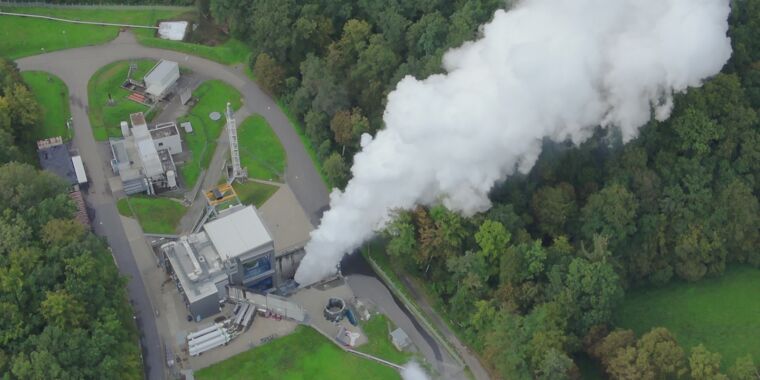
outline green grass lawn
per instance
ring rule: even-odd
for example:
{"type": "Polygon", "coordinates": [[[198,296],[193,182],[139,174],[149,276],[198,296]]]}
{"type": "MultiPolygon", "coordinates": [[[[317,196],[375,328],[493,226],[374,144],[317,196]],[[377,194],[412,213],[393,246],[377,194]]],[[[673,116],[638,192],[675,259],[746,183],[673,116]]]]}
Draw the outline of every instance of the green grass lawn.
{"type": "MultiPolygon", "coordinates": [[[[14,16],[0,16],[0,54],[13,59],[58,50],[106,43],[118,35],[118,27],[72,24],[63,22],[14,16]],[[36,30],[30,39],[27,30],[36,30]]],[[[17,7],[2,7],[4,11],[20,13],[43,15],[73,20],[104,22],[138,25],[153,26],[162,20],[193,20],[197,18],[194,8],[189,7],[159,8],[138,7],[132,8],[73,8],[17,7]]],[[[243,42],[232,38],[219,45],[210,46],[187,42],[164,40],[155,36],[156,29],[133,29],[139,42],[147,46],[178,51],[199,56],[225,64],[247,63],[250,50],[243,42]]]]}
{"type": "Polygon", "coordinates": [[[120,87],[125,80],[131,63],[137,63],[138,69],[133,73],[132,78],[141,78],[155,65],[155,61],[147,59],[115,62],[99,69],[89,80],[88,87],[89,117],[95,140],[106,140],[110,137],[121,137],[120,121],[129,121],[129,114],[137,112],[146,112],[148,107],[127,99],[131,92],[120,87]],[[109,93],[114,101],[113,105],[108,105],[108,97],[109,93]]]}
{"type": "Polygon", "coordinates": [[[233,183],[233,187],[239,198],[242,203],[248,205],[255,205],[257,208],[262,206],[278,189],[278,187],[271,185],[252,181],[248,181],[244,183],[239,183],[237,182],[233,183]]]}
{"type": "Polygon", "coordinates": [[[305,326],[298,326],[294,333],[248,351],[196,372],[195,377],[200,380],[207,379],[221,380],[234,379],[251,379],[308,380],[372,380],[399,379],[400,375],[393,369],[344,352],[313,329],[305,326]]]}
{"type": "Polygon", "coordinates": [[[180,220],[186,211],[186,207],[177,201],[166,198],[139,196],[121,198],[117,203],[117,207],[121,215],[136,218],[146,233],[169,234],[175,234],[180,220]]]}
{"type": "Polygon", "coordinates": [[[702,343],[711,351],[720,353],[723,357],[722,364],[724,369],[730,367],[738,357],[751,353],[757,362],[760,358],[760,270],[747,267],[730,267],[722,277],[706,279],[695,283],[672,283],[662,288],[636,290],[626,295],[624,304],[617,313],[617,326],[633,329],[639,336],[654,327],[662,326],[669,329],[688,353],[692,347],[702,343]]]}
{"type": "Polygon", "coordinates": [[[389,334],[395,327],[383,314],[375,314],[367,321],[362,323],[361,326],[368,339],[369,342],[357,348],[357,350],[389,361],[402,366],[411,360],[413,355],[408,352],[400,352],[393,345],[391,340],[389,334]]]}
{"type": "Polygon", "coordinates": [[[238,127],[238,136],[242,166],[247,168],[249,177],[272,181],[280,181],[284,173],[286,160],[286,155],[281,143],[263,116],[256,114],[245,119],[238,127]]]}
{"type": "Polygon", "coordinates": [[[60,136],[67,140],[72,137],[70,132],[66,125],[66,121],[70,118],[70,113],[68,97],[68,88],[61,79],[51,74],[44,72],[22,72],[22,76],[24,80],[34,94],[42,109],[42,115],[41,120],[36,127],[34,136],[37,140],[51,137],[60,136]]]}
{"type": "Polygon", "coordinates": [[[226,122],[224,115],[219,121],[212,121],[208,116],[213,110],[224,114],[227,101],[231,102],[233,109],[237,110],[241,104],[241,95],[234,87],[219,80],[212,80],[203,83],[193,92],[193,96],[199,99],[186,117],[180,119],[179,122],[190,121],[193,127],[193,133],[187,134],[182,132],[185,141],[189,149],[190,157],[188,161],[180,167],[180,172],[184,180],[186,189],[192,189],[200,175],[201,169],[207,169],[216,147],[216,142],[226,122]]]}
{"type": "Polygon", "coordinates": [[[141,44],[152,47],[164,49],[174,50],[206,58],[224,64],[234,64],[247,62],[247,57],[251,54],[249,48],[241,41],[231,38],[224,43],[214,46],[210,46],[187,42],[166,40],[150,36],[139,35],[138,40],[141,44]]]}
{"type": "MultiPolygon", "coordinates": [[[[14,16],[0,16],[0,54],[12,59],[58,50],[105,43],[118,36],[119,27],[74,24],[56,21],[14,16]]],[[[175,18],[192,10],[192,8],[160,9],[140,8],[129,9],[99,8],[56,8],[34,7],[2,7],[2,11],[43,15],[75,20],[108,22],[150,26],[155,25],[159,20],[175,18]]],[[[140,39],[152,38],[156,30],[148,29],[134,31],[140,39]]]]}

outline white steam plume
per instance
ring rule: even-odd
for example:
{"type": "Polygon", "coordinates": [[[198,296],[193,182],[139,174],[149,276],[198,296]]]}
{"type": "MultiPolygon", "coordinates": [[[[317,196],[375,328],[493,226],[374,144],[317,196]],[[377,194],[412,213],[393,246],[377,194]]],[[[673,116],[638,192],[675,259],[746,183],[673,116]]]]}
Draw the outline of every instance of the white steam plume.
{"type": "Polygon", "coordinates": [[[408,363],[400,373],[403,380],[429,380],[429,378],[425,372],[419,364],[413,361],[408,363]]]}
{"type": "Polygon", "coordinates": [[[492,22],[483,26],[483,37],[450,51],[443,57],[446,73],[419,80],[407,75],[389,96],[384,118],[386,127],[373,138],[362,136],[362,150],[354,157],[353,176],[344,192],[333,191],[330,196],[331,209],[323,215],[320,227],[313,232],[295,280],[305,286],[333,273],[343,254],[351,252],[387,222],[389,210],[439,202],[466,215],[489,208],[488,192],[496,183],[516,171],[528,172],[538,157],[542,139],[584,141],[598,125],[619,127],[625,141],[636,137],[638,128],[649,120],[652,113],[660,120],[669,117],[673,94],[701,84],[702,80],[719,72],[732,52],[727,35],[729,0],[524,0],[509,11],[497,11],[492,22]]]}

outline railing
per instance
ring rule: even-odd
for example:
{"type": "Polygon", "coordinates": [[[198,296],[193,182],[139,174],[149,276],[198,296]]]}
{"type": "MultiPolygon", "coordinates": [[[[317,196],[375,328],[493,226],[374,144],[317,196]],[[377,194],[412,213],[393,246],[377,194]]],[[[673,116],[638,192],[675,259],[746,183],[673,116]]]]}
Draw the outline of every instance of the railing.
{"type": "Polygon", "coordinates": [[[90,3],[62,4],[55,4],[43,2],[28,2],[6,1],[0,1],[0,7],[34,7],[57,8],[81,8],[114,9],[118,9],[122,10],[126,9],[145,10],[154,10],[152,9],[169,10],[191,9],[194,7],[190,6],[156,5],[143,4],[139,5],[113,4],[98,3],[94,2],[90,3]]]}
{"type": "Polygon", "coordinates": [[[131,24],[109,23],[105,22],[83,21],[66,19],[48,16],[29,14],[22,13],[6,12],[0,11],[0,15],[17,16],[22,17],[42,19],[64,22],[78,24],[95,25],[102,26],[125,27],[132,28],[153,29],[157,29],[159,28],[156,26],[133,25],[131,24]]]}

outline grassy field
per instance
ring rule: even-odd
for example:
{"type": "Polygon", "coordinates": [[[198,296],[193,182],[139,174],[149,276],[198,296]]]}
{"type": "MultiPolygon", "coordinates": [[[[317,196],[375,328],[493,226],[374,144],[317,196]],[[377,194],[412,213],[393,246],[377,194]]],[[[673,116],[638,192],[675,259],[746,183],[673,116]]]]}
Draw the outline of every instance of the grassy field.
{"type": "Polygon", "coordinates": [[[238,127],[238,136],[242,166],[247,168],[249,177],[272,181],[280,181],[284,173],[286,161],[286,155],[281,143],[278,138],[272,130],[265,118],[257,114],[246,118],[238,127]]]}
{"type": "Polygon", "coordinates": [[[648,331],[653,327],[663,326],[669,329],[687,351],[702,342],[709,350],[720,353],[723,357],[722,364],[723,368],[732,366],[736,358],[750,353],[757,361],[760,355],[760,270],[747,267],[734,267],[728,269],[722,277],[702,280],[696,283],[672,283],[662,288],[637,290],[627,294],[624,304],[618,312],[617,326],[633,329],[639,335],[648,331]]]}
{"type": "Polygon", "coordinates": [[[175,233],[180,220],[186,211],[186,208],[180,203],[171,199],[139,196],[120,199],[117,203],[117,207],[121,215],[136,218],[146,233],[169,234],[175,233]]]}
{"type": "Polygon", "coordinates": [[[155,65],[155,61],[144,59],[143,60],[115,62],[99,69],[89,80],[88,87],[89,116],[95,140],[106,140],[110,137],[121,137],[120,121],[128,121],[131,113],[148,111],[148,107],[127,99],[130,92],[120,87],[126,78],[131,63],[136,63],[139,67],[133,74],[132,78],[142,78],[147,71],[155,65]],[[109,93],[114,101],[113,105],[108,104],[109,93]]]}
{"type": "Polygon", "coordinates": [[[259,378],[264,379],[295,380],[370,380],[399,379],[400,375],[395,370],[344,352],[313,329],[299,325],[294,333],[253,349],[201,370],[195,373],[196,378],[200,380],[207,379],[222,380],[259,378]]]}
{"type": "MultiPolygon", "coordinates": [[[[111,40],[117,36],[119,28],[102,26],[74,24],[56,21],[14,16],[0,16],[0,54],[13,59],[48,52],[83,46],[101,44],[111,40]]],[[[83,8],[8,7],[3,7],[2,11],[43,15],[75,20],[107,22],[149,26],[155,25],[159,20],[176,18],[192,10],[192,8],[162,9],[137,8],[133,9],[83,8]]],[[[134,31],[140,39],[153,38],[154,30],[150,29],[134,31]]]]}
{"type": "Polygon", "coordinates": [[[271,185],[252,181],[248,181],[244,183],[239,183],[237,182],[233,183],[233,187],[238,196],[243,204],[250,205],[255,205],[257,208],[262,206],[278,189],[278,187],[271,185]]]}
{"type": "Polygon", "coordinates": [[[368,343],[357,348],[357,350],[389,361],[402,366],[411,360],[413,354],[406,352],[399,352],[393,345],[389,335],[390,331],[395,328],[385,315],[379,314],[374,314],[369,321],[363,322],[361,326],[368,339],[368,343]]]}
{"type": "MultiPolygon", "coordinates": [[[[0,53],[13,59],[63,49],[106,43],[117,36],[119,28],[102,26],[72,24],[58,21],[37,19],[13,16],[0,16],[3,20],[0,24],[0,53]],[[30,39],[26,33],[27,29],[36,31],[30,39]]],[[[195,20],[197,16],[194,8],[151,9],[147,7],[137,8],[56,8],[34,7],[3,7],[4,11],[20,13],[43,15],[73,20],[90,21],[152,26],[163,20],[195,20]]],[[[156,29],[133,29],[139,42],[147,46],[178,51],[199,56],[225,64],[234,64],[247,62],[250,50],[244,43],[235,39],[229,39],[223,43],[213,46],[177,41],[164,40],[155,36],[156,29]]]]}
{"type": "Polygon", "coordinates": [[[36,139],[41,139],[60,136],[67,140],[72,137],[70,132],[66,125],[66,121],[70,118],[70,113],[68,97],[68,88],[61,79],[51,74],[44,72],[22,72],[22,77],[33,93],[42,108],[42,117],[40,123],[36,126],[34,135],[36,139]]]}
{"type": "Polygon", "coordinates": [[[213,121],[209,118],[209,114],[214,111],[224,114],[227,101],[231,102],[233,109],[237,110],[241,104],[241,94],[233,87],[219,80],[206,81],[194,91],[193,96],[198,98],[198,103],[192,108],[187,116],[179,120],[179,122],[190,121],[193,127],[193,133],[187,134],[183,132],[183,137],[190,151],[189,161],[180,167],[180,172],[184,180],[186,189],[192,189],[196,182],[202,169],[208,168],[216,146],[216,142],[225,124],[225,116],[217,121],[213,121]]]}
{"type": "Polygon", "coordinates": [[[165,40],[150,36],[145,36],[139,35],[138,40],[141,44],[152,47],[164,49],[174,50],[202,57],[219,62],[223,64],[234,64],[247,62],[247,57],[251,54],[249,48],[241,41],[231,38],[223,44],[214,46],[210,46],[186,42],[165,40]]]}

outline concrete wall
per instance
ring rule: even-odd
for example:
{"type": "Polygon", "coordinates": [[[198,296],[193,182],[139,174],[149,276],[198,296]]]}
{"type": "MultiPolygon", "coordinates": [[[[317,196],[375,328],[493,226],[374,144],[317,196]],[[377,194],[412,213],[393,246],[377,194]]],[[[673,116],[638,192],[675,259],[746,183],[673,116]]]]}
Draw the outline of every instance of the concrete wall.
{"type": "Polygon", "coordinates": [[[219,307],[220,295],[217,293],[198,300],[194,302],[189,305],[189,310],[193,317],[196,318],[199,316],[203,319],[216,314],[219,313],[219,307]]]}

